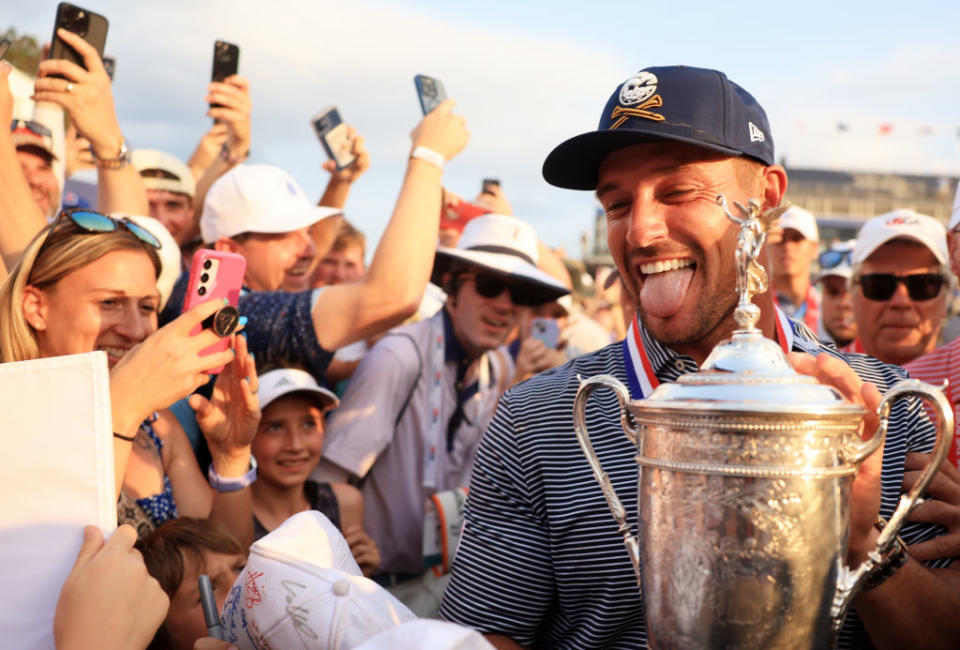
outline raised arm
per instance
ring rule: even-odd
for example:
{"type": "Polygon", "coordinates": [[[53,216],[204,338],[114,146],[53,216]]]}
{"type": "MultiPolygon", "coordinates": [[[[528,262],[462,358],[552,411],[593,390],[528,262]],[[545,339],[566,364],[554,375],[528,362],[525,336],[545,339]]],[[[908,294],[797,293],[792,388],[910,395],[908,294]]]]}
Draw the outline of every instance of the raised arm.
{"type": "Polygon", "coordinates": [[[9,127],[12,120],[13,108],[13,100],[8,81],[9,74],[12,69],[8,64],[0,62],[0,134],[0,277],[6,277],[6,268],[12,268],[28,243],[46,224],[44,216],[33,196],[19,162],[9,127]]]}
{"type": "MultiPolygon", "coordinates": [[[[329,351],[393,327],[415,312],[431,273],[438,234],[441,199],[442,167],[412,155],[408,161],[404,181],[391,218],[381,238],[367,273],[361,282],[328,287],[319,296],[312,312],[318,340],[329,351]]],[[[464,117],[452,114],[454,102],[448,99],[426,116],[411,134],[413,152],[418,146],[433,150],[447,162],[463,149],[468,138],[464,117]]]]}
{"type": "Polygon", "coordinates": [[[68,113],[79,134],[88,140],[97,163],[98,179],[98,209],[104,213],[119,212],[146,215],[149,210],[145,189],[137,171],[129,162],[128,148],[115,113],[111,82],[95,49],[76,34],[60,29],[57,34],[83,57],[85,68],[65,59],[50,59],[40,63],[35,84],[35,101],[47,101],[59,105],[68,113]],[[53,77],[54,73],[66,78],[53,77]]]}
{"type": "MultiPolygon", "coordinates": [[[[358,135],[354,127],[350,126],[347,133],[351,141],[351,150],[355,158],[353,163],[341,170],[337,170],[334,160],[327,160],[322,167],[331,174],[324,193],[317,205],[344,209],[350,191],[354,182],[370,167],[370,157],[365,145],[365,141],[363,135],[358,135]]],[[[311,229],[310,233],[317,250],[317,260],[321,259],[328,253],[336,238],[342,223],[342,215],[335,218],[328,218],[316,223],[311,229]]]]}
{"type": "MultiPolygon", "coordinates": [[[[249,153],[251,142],[251,116],[252,106],[249,81],[241,75],[232,75],[221,82],[210,82],[205,100],[209,103],[221,105],[209,109],[206,114],[216,120],[218,124],[206,134],[191,159],[191,169],[204,161],[195,159],[206,139],[212,142],[215,137],[221,137],[214,133],[219,125],[224,125],[223,145],[198,177],[196,191],[194,198],[194,227],[198,232],[205,196],[215,181],[238,164],[244,161],[249,153]]],[[[204,153],[200,156],[205,159],[208,155],[204,153]]]]}

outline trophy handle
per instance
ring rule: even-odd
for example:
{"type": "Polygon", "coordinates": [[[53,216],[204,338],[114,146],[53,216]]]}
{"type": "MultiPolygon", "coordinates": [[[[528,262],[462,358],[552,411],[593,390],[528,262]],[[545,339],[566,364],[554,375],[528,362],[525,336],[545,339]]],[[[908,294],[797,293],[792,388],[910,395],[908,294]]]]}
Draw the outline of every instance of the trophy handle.
{"type": "Polygon", "coordinates": [[[638,587],[641,583],[639,542],[631,533],[626,518],[626,512],[598,458],[592,446],[586,424],[585,413],[588,398],[594,390],[603,387],[613,390],[619,401],[621,421],[625,436],[636,445],[640,434],[639,429],[634,426],[628,416],[627,405],[630,399],[628,390],[619,380],[609,375],[598,375],[582,382],[578,390],[574,404],[574,426],[579,444],[592,469],[595,478],[600,485],[613,517],[618,524],[618,530],[623,536],[625,545],[636,574],[638,587]]]}
{"type": "Polygon", "coordinates": [[[880,421],[877,433],[854,452],[853,458],[858,463],[879,447],[886,433],[891,404],[902,397],[926,398],[937,413],[937,429],[936,440],[931,457],[920,478],[907,495],[902,495],[895,511],[880,533],[874,550],[860,566],[852,570],[840,564],[840,577],[832,611],[835,638],[843,624],[849,605],[870,572],[890,549],[902,525],[936,475],[946,457],[954,436],[954,418],[952,406],[941,390],[929,384],[913,379],[909,379],[897,383],[887,392],[877,410],[880,421]]]}

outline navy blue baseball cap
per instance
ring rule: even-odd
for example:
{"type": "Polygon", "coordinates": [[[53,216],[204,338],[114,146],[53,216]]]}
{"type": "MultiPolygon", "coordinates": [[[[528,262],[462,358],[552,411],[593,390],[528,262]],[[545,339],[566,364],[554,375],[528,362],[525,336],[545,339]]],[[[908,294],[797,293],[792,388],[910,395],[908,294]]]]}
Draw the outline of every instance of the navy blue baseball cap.
{"type": "Polygon", "coordinates": [[[774,146],[766,113],[754,97],[719,71],[685,66],[645,67],[615,89],[604,109],[597,130],[576,136],[558,145],[547,157],[543,166],[543,176],[551,185],[571,189],[592,190],[597,188],[599,164],[607,154],[618,148],[658,140],[682,142],[735,156],[747,156],[768,165],[774,164],[774,146]]]}

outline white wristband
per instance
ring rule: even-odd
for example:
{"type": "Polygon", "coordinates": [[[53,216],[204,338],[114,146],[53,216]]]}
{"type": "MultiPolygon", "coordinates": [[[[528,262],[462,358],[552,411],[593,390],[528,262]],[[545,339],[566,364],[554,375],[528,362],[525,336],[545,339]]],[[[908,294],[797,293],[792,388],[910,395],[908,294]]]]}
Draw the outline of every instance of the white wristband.
{"type": "Polygon", "coordinates": [[[443,155],[425,146],[417,146],[411,152],[410,157],[420,159],[432,164],[442,170],[445,162],[445,159],[443,155]]]}

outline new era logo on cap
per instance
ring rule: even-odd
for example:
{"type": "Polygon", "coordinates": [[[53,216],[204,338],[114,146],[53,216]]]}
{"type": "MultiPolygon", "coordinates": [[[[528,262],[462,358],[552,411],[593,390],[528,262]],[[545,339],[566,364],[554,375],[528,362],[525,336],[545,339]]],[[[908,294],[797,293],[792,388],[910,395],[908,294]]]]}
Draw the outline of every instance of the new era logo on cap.
{"type": "Polygon", "coordinates": [[[751,142],[762,142],[766,140],[764,133],[752,122],[748,122],[750,138],[751,142]]]}

